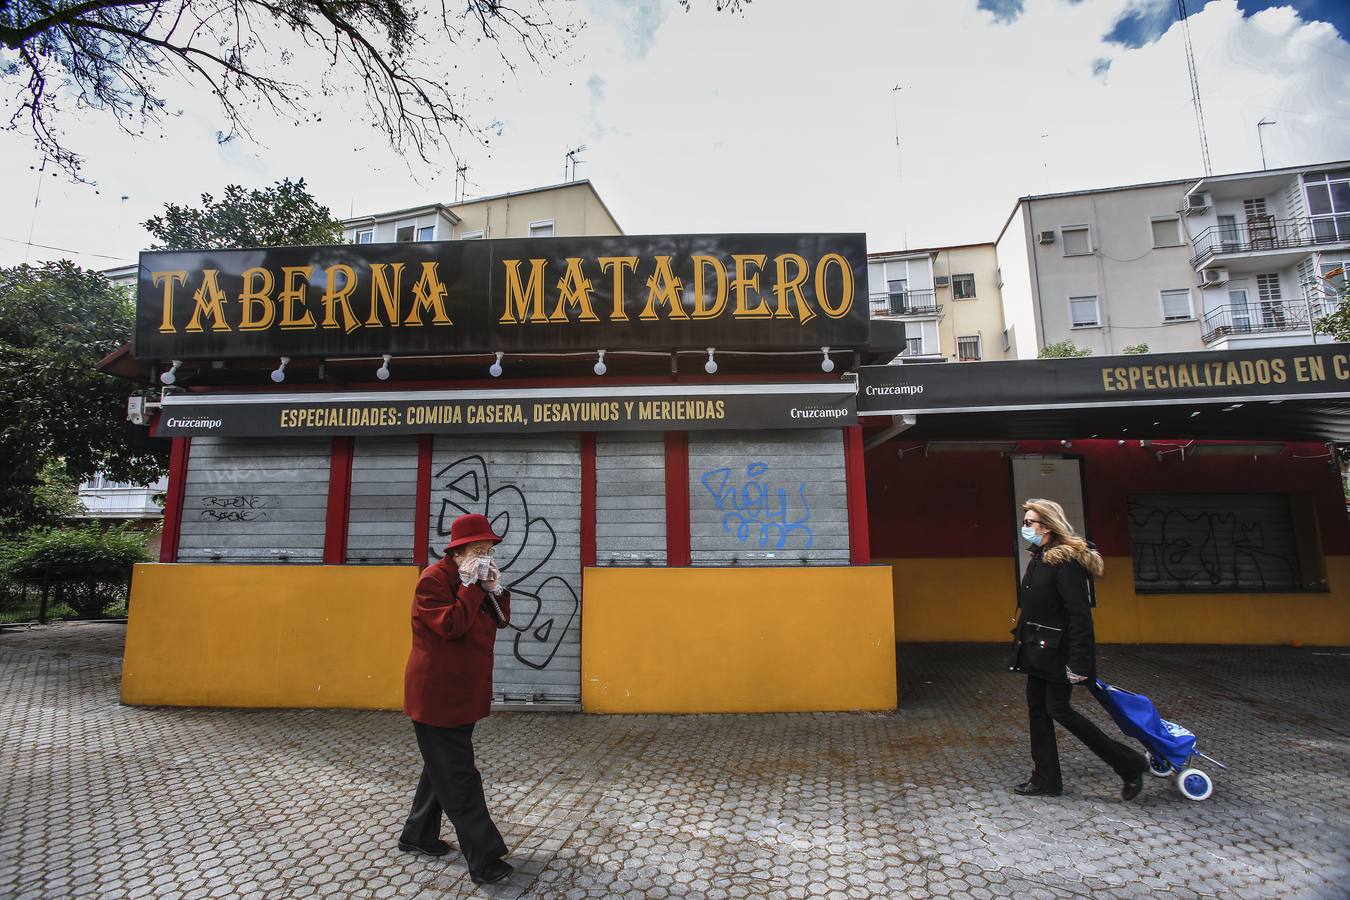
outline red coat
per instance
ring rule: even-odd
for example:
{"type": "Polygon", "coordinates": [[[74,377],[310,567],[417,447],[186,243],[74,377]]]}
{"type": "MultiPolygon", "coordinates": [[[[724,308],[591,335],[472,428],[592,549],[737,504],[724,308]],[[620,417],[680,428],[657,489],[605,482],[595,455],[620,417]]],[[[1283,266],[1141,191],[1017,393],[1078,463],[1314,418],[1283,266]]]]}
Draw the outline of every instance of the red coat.
{"type": "MultiPolygon", "coordinates": [[[[463,586],[455,562],[448,556],[424,570],[417,586],[412,608],[412,646],[405,673],[404,712],[415,721],[439,727],[455,727],[473,723],[489,714],[491,705],[494,643],[499,626],[489,605],[487,593],[477,584],[463,586]]],[[[509,622],[509,592],[503,591],[497,601],[509,622]]]]}

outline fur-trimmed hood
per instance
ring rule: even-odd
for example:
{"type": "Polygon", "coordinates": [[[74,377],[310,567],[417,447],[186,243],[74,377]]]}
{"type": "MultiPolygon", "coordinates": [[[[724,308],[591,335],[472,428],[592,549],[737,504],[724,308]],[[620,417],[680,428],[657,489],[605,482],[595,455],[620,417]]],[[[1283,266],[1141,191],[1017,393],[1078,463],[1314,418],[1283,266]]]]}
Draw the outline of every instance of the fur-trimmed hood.
{"type": "Polygon", "coordinates": [[[1104,561],[1098,552],[1086,546],[1079,550],[1067,544],[1060,543],[1041,552],[1041,559],[1046,565],[1057,566],[1074,561],[1082,565],[1093,577],[1100,577],[1104,572],[1104,561]]]}

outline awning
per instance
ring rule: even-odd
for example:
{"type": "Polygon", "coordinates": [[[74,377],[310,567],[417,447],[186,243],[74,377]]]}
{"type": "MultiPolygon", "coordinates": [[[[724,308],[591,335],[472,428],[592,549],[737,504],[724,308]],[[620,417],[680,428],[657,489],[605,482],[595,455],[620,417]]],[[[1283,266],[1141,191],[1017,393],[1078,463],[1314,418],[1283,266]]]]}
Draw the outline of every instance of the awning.
{"type": "Polygon", "coordinates": [[[915,417],[904,431],[905,439],[971,439],[1124,438],[1183,437],[1231,440],[1301,440],[1350,441],[1350,344],[1329,344],[1234,351],[978,363],[940,366],[872,366],[859,370],[859,414],[915,417]]]}
{"type": "Polygon", "coordinates": [[[447,433],[531,433],[549,431],[760,429],[837,427],[856,423],[855,382],[850,378],[836,382],[682,385],[427,391],[166,394],[156,432],[159,437],[190,436],[289,437],[447,433]]]}

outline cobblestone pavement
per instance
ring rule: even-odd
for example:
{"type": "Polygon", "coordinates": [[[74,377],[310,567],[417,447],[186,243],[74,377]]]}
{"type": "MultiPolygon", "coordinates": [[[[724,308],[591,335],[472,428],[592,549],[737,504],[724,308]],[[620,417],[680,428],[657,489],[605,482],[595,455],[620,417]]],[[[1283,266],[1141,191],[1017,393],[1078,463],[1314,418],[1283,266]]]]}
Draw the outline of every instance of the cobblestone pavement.
{"type": "MultiPolygon", "coordinates": [[[[1104,674],[1152,697],[1166,713],[1199,733],[1202,747],[1233,767],[1226,773],[1210,767],[1217,789],[1208,802],[1184,801],[1172,782],[1150,779],[1138,801],[1122,803],[1111,772],[1061,732],[1067,793],[1056,799],[1016,798],[1008,788],[1029,774],[1021,680],[998,670],[1001,648],[977,645],[901,646],[902,711],[894,714],[588,717],[577,715],[498,715],[480,725],[476,743],[489,797],[519,872],[506,887],[474,888],[460,861],[407,856],[393,846],[420,766],[410,727],[398,714],[376,712],[195,710],[121,707],[117,695],[122,626],[101,624],[0,632],[0,897],[208,897],[729,897],[1117,896],[1344,897],[1350,878],[1350,650],[1106,647],[1099,653],[1104,674]]],[[[1106,725],[1093,700],[1079,691],[1078,706],[1106,725]]]]}

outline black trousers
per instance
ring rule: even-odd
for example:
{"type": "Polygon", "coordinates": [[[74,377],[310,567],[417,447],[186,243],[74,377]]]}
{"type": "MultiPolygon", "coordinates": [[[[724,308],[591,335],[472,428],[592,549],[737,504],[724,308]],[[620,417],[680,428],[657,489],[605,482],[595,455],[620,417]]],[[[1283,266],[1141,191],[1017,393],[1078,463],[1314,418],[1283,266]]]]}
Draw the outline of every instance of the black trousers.
{"type": "Polygon", "coordinates": [[[424,764],[412,805],[401,836],[402,841],[426,847],[439,839],[442,813],[448,817],[455,830],[459,847],[471,871],[480,872],[489,864],[506,856],[507,848],[487,809],[480,774],[475,766],[472,742],[473,725],[445,728],[412,722],[424,764]]]}
{"type": "Polygon", "coordinates": [[[1070,701],[1073,685],[1027,676],[1027,700],[1030,724],[1030,739],[1034,768],[1030,781],[1043,788],[1055,791],[1062,790],[1062,779],[1055,733],[1056,721],[1076,737],[1124,779],[1145,771],[1147,763],[1142,754],[1107,736],[1092,722],[1072,708],[1070,701]]]}

